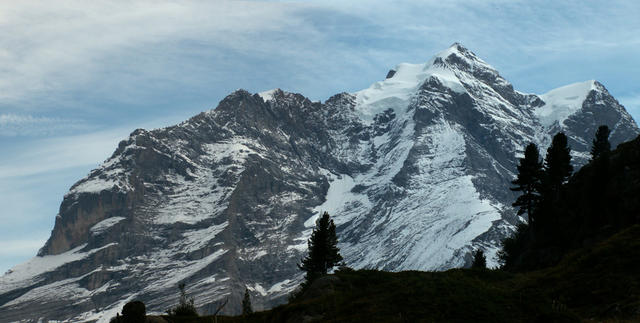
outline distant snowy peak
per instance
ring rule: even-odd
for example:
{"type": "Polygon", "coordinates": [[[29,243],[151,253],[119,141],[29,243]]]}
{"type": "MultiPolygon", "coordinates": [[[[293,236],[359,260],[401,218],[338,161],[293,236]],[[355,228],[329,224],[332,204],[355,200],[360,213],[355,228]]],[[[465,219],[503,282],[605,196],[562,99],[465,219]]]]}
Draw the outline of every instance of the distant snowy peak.
{"type": "Polygon", "coordinates": [[[453,45],[437,54],[425,63],[419,64],[401,63],[389,71],[385,80],[374,83],[368,88],[352,94],[356,97],[356,109],[364,123],[371,123],[375,116],[386,111],[391,108],[396,115],[402,115],[413,97],[418,93],[418,89],[427,81],[435,81],[453,92],[460,94],[475,92],[484,88],[503,96],[508,101],[514,104],[522,100],[514,90],[510,83],[505,80],[495,69],[459,43],[454,43],[453,45]]]}
{"type": "Polygon", "coordinates": [[[444,65],[452,69],[465,70],[472,72],[475,70],[489,70],[494,71],[497,75],[497,71],[490,65],[480,58],[474,53],[458,43],[455,43],[445,50],[440,52],[433,57],[431,64],[444,65]]]}
{"type": "Polygon", "coordinates": [[[464,88],[462,84],[450,67],[444,64],[444,60],[453,55],[463,57],[466,50],[460,44],[455,44],[446,50],[436,55],[427,62],[421,64],[401,63],[389,72],[385,80],[374,83],[368,88],[357,92],[353,94],[356,98],[356,108],[362,120],[367,123],[371,123],[375,116],[391,108],[396,115],[402,115],[408,105],[411,98],[416,94],[419,87],[427,80],[431,78],[436,78],[443,84],[453,89],[458,92],[465,92],[464,88]]]}
{"type": "Polygon", "coordinates": [[[539,119],[542,125],[549,128],[557,121],[561,126],[567,118],[581,109],[584,102],[591,91],[606,91],[602,85],[594,80],[591,80],[583,82],[575,83],[552,90],[539,97],[544,101],[544,105],[534,110],[534,112],[539,119]]]}

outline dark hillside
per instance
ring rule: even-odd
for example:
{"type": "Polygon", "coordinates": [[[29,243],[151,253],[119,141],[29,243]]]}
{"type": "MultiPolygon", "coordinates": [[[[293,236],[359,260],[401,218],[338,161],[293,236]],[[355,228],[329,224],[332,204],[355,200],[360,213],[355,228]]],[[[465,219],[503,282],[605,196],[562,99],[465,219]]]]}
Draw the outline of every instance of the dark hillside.
{"type": "Polygon", "coordinates": [[[589,248],[620,231],[640,223],[640,137],[619,145],[617,149],[604,156],[593,161],[583,167],[561,188],[559,197],[543,208],[535,212],[536,217],[544,217],[546,221],[544,226],[540,224],[533,227],[522,226],[517,235],[507,241],[506,269],[513,271],[524,271],[557,265],[565,255],[581,248],[589,248]]]}
{"type": "MultiPolygon", "coordinates": [[[[367,270],[350,271],[344,270],[316,281],[307,292],[297,300],[269,311],[255,313],[248,317],[220,317],[217,322],[577,322],[581,321],[630,322],[640,322],[640,226],[635,225],[590,248],[585,248],[571,254],[555,267],[531,272],[514,274],[496,270],[455,269],[444,272],[421,272],[413,271],[396,273],[367,270]]],[[[211,322],[213,317],[202,317],[195,319],[174,320],[174,322],[211,322]]]]}

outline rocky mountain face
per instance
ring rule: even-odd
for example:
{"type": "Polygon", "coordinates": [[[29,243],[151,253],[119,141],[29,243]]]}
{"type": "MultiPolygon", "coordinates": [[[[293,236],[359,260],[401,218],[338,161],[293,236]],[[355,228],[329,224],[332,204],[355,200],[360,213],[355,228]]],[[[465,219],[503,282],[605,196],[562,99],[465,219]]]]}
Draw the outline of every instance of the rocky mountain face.
{"type": "Polygon", "coordinates": [[[349,267],[389,270],[439,270],[470,265],[472,251],[481,248],[489,257],[489,265],[495,265],[500,240],[510,233],[519,220],[510,206],[516,196],[509,190],[518,159],[529,142],[538,143],[543,154],[553,134],[563,130],[569,138],[576,167],[588,161],[591,141],[599,124],[607,124],[612,130],[612,145],[635,138],[640,131],[625,109],[596,81],[573,84],[542,95],[518,93],[498,72],[465,48],[456,43],[424,64],[399,64],[385,79],[360,92],[338,94],[320,104],[301,95],[275,90],[254,94],[239,89],[222,100],[218,107],[172,127],[150,131],[137,129],[103,164],[73,186],[63,199],[52,234],[37,256],[0,277],[0,315],[3,321],[48,319],[107,322],[128,300],[143,300],[149,312],[163,312],[178,302],[177,284],[184,282],[202,313],[212,312],[223,299],[230,298],[224,313],[238,313],[245,286],[250,290],[254,307],[261,310],[283,302],[304,276],[295,266],[305,254],[307,241],[319,213],[327,210],[336,220],[341,251],[349,267]]]}

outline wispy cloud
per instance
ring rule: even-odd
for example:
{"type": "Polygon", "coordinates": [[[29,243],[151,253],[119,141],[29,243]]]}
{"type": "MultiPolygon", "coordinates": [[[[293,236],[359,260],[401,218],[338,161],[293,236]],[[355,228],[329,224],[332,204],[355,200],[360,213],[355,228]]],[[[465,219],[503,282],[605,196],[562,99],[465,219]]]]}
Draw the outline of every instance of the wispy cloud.
{"type": "Polygon", "coordinates": [[[120,141],[126,139],[131,132],[137,128],[152,129],[177,123],[183,119],[179,116],[169,116],[152,120],[136,125],[130,125],[91,132],[84,132],[79,134],[39,139],[30,139],[4,148],[4,152],[0,157],[0,179],[25,177],[65,169],[83,166],[97,166],[111,155],[120,141]]]}
{"type": "MultiPolygon", "coordinates": [[[[640,27],[636,15],[639,5],[629,1],[617,1],[600,4],[586,4],[582,1],[454,1],[296,1],[184,1],[88,2],[84,1],[44,2],[25,1],[0,3],[0,26],[5,31],[0,39],[0,67],[4,76],[0,78],[0,103],[51,109],[74,105],[83,109],[102,109],[86,102],[87,97],[99,102],[106,98],[119,104],[147,102],[167,92],[174,96],[200,96],[214,88],[218,95],[239,87],[262,90],[272,87],[282,87],[301,92],[315,98],[322,98],[341,90],[356,90],[379,79],[386,69],[403,61],[425,61],[435,52],[459,40],[514,78],[523,77],[550,63],[548,57],[581,60],[584,52],[613,51],[640,47],[635,31],[640,27]]],[[[559,84],[548,82],[539,86],[547,90],[559,84]]],[[[582,80],[565,78],[562,83],[582,80]]],[[[584,64],[566,67],[578,69],[584,64]]],[[[542,83],[537,79],[530,84],[542,83]]]]}
{"type": "Polygon", "coordinates": [[[86,130],[90,128],[90,125],[86,124],[79,120],[67,119],[56,117],[47,117],[28,115],[10,114],[0,114],[0,136],[6,136],[10,137],[21,136],[40,136],[59,135],[79,130],[86,130]]]}
{"type": "Polygon", "coordinates": [[[17,147],[8,154],[3,155],[0,159],[0,178],[27,176],[62,169],[86,165],[92,165],[97,166],[99,162],[104,161],[120,140],[126,138],[127,132],[124,128],[94,133],[40,140],[35,142],[30,142],[27,149],[17,147]]]}
{"type": "Polygon", "coordinates": [[[88,84],[95,86],[92,91],[119,89],[110,94],[114,97],[124,98],[132,91],[148,84],[139,82],[135,88],[128,85],[144,80],[188,76],[184,68],[196,68],[178,57],[212,49],[218,46],[234,50],[245,50],[264,51],[261,46],[254,46],[258,35],[278,32],[297,22],[288,13],[294,6],[272,3],[261,3],[241,1],[218,1],[212,2],[190,1],[175,2],[141,1],[132,2],[78,1],[65,1],[53,3],[41,1],[0,2],[0,26],[3,30],[3,35],[0,39],[0,67],[4,75],[0,80],[0,100],[11,102],[72,88],[84,87],[88,84]]]}

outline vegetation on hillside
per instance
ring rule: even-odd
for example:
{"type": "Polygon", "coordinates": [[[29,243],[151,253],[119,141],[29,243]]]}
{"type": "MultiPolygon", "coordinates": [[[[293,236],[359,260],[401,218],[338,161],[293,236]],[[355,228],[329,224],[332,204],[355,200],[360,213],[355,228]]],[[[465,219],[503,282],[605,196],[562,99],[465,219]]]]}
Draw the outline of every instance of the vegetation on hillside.
{"type": "MultiPolygon", "coordinates": [[[[522,271],[548,267],[559,263],[565,255],[580,248],[592,246],[621,230],[640,223],[640,136],[632,141],[622,144],[613,152],[609,151],[610,146],[606,137],[609,132],[607,126],[599,127],[593,143],[592,156],[593,160],[569,178],[570,168],[566,161],[570,159],[566,139],[555,140],[547,153],[543,168],[530,170],[523,177],[523,169],[519,168],[520,173],[518,179],[536,177],[528,174],[538,174],[539,178],[523,182],[538,182],[533,186],[533,194],[528,194],[525,190],[514,206],[526,207],[529,220],[528,224],[522,224],[513,236],[505,240],[502,255],[505,270],[522,271]],[[525,199],[532,205],[519,202],[526,196],[533,196],[525,199]]],[[[525,158],[521,159],[520,164],[537,165],[534,160],[527,161],[528,156],[525,152],[525,158]]]]}
{"type": "MultiPolygon", "coordinates": [[[[288,304],[269,310],[242,316],[216,318],[217,322],[567,322],[591,321],[620,322],[632,322],[640,320],[640,277],[637,273],[640,259],[640,224],[620,232],[592,247],[573,252],[557,265],[549,268],[522,273],[513,273],[497,270],[452,269],[444,272],[430,272],[410,271],[393,273],[373,270],[339,270],[335,274],[317,279],[301,297],[288,304]]],[[[165,317],[169,322],[182,323],[209,323],[214,321],[212,315],[188,318],[165,317]]]]}

